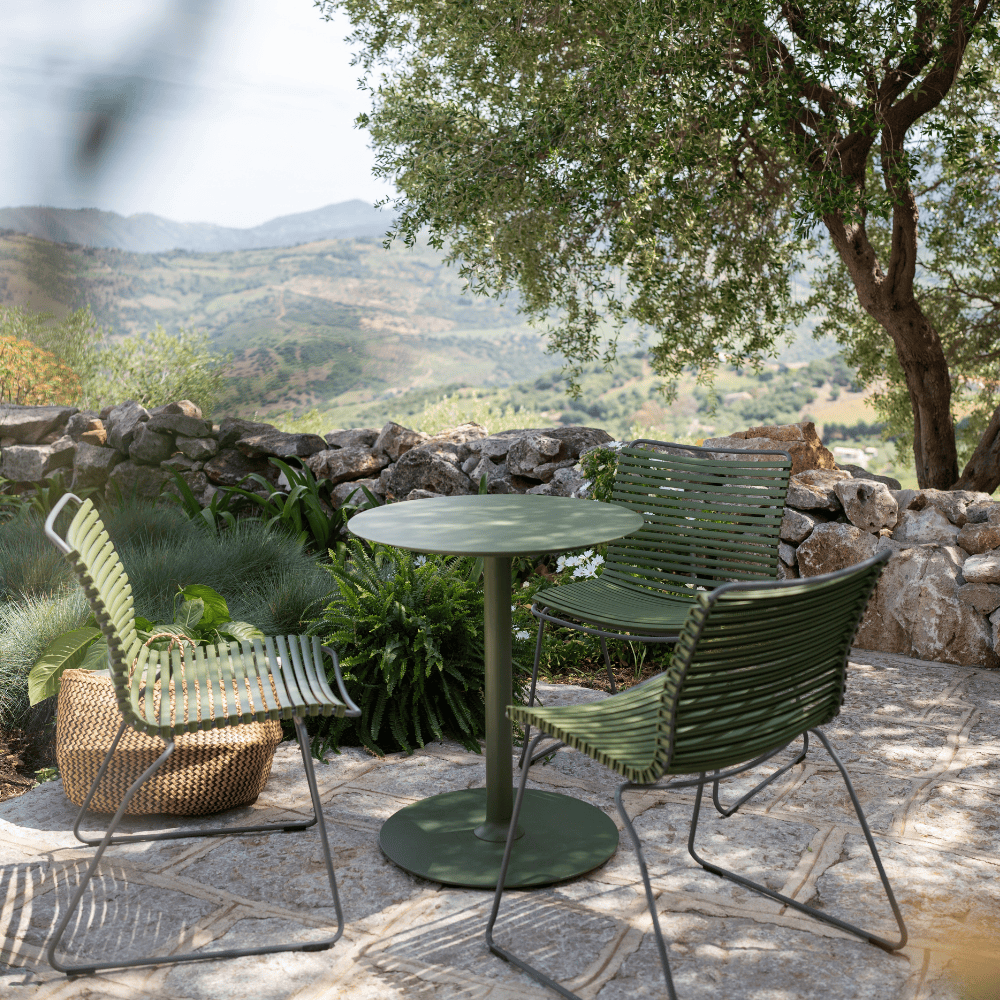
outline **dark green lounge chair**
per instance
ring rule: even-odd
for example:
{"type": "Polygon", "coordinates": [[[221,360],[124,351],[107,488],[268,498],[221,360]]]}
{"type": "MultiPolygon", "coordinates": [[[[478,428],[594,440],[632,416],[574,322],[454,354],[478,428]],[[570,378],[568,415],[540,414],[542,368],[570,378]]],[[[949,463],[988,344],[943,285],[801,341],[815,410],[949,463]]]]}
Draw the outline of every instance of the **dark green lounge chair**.
{"type": "MultiPolygon", "coordinates": [[[[617,691],[606,642],[608,638],[659,644],[674,644],[701,589],[712,589],[728,581],[763,581],[777,578],[779,536],[792,461],[787,451],[719,450],[641,439],[620,451],[612,499],[642,514],[646,522],[640,530],[609,545],[602,576],[539,591],[531,610],[539,622],[528,705],[534,704],[543,633],[546,622],[595,635],[600,641],[612,693],[617,691]]],[[[549,745],[539,756],[552,751],[549,745]]]]}
{"type": "Polygon", "coordinates": [[[92,502],[67,493],[46,518],[45,534],[68,556],[109,646],[109,665],[123,721],[73,826],[78,841],[98,848],[47,946],[47,959],[55,970],[76,975],[108,969],[226,958],[283,951],[319,951],[331,947],[343,934],[344,922],[304,718],[315,714],[357,717],[361,713],[344,688],[336,653],[313,638],[293,636],[227,643],[197,651],[184,668],[177,650],[162,653],[144,646],[136,631],[130,582],[92,502]],[[56,959],[57,948],[107,847],[112,844],[241,834],[300,831],[318,824],[318,828],[338,924],[336,933],[321,940],[116,961],[112,960],[69,966],[56,959]],[[280,718],[294,721],[314,810],[312,819],[273,824],[120,836],[113,836],[134,794],[172,756],[176,734],[280,718]],[[87,839],[80,834],[80,824],[127,726],[162,738],[165,750],[128,788],[102,839],[87,839]],[[55,532],[55,521],[69,500],[80,505],[63,539],[55,532]],[[340,696],[335,695],[327,683],[323,653],[331,658],[340,696]],[[173,688],[173,711],[170,697],[154,698],[153,693],[173,688]]]}
{"type": "MultiPolygon", "coordinates": [[[[669,997],[676,1000],[668,959],[640,841],[623,805],[622,794],[629,789],[646,789],[668,775],[698,775],[660,784],[656,788],[697,787],[688,844],[690,856],[705,869],[858,936],[892,953],[906,945],[906,929],[861,807],[845,769],[820,727],[838,715],[843,700],[848,650],[870,596],[890,554],[886,551],[863,563],[832,574],[796,581],[727,584],[694,597],[668,671],[603,702],[546,709],[512,705],[507,715],[515,722],[541,730],[530,743],[529,760],[539,740],[549,735],[601,762],[627,779],[616,791],[615,803],[635,846],[669,997]],[[792,899],[701,858],[694,848],[704,787],[758,765],[808,731],[821,741],[842,774],[901,935],[894,942],[792,899]]],[[[493,935],[510,857],[517,849],[515,835],[529,767],[523,766],[486,938],[489,949],[566,998],[577,996],[496,943],[493,935]]]]}

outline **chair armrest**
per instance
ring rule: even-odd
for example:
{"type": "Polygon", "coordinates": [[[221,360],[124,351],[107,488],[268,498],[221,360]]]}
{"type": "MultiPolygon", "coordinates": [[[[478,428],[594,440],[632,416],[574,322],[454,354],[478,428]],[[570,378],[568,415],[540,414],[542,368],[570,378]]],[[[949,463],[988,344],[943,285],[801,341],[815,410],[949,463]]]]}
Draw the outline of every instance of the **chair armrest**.
{"type": "Polygon", "coordinates": [[[60,550],[67,554],[73,551],[71,546],[55,532],[54,524],[56,519],[69,500],[75,500],[79,505],[83,502],[79,497],[71,493],[66,493],[59,500],[53,508],[46,519],[44,529],[47,536],[60,550]]]}
{"type": "Polygon", "coordinates": [[[335,677],[339,692],[342,699],[347,707],[345,717],[354,718],[360,717],[361,713],[361,709],[355,704],[348,694],[344,684],[339,665],[339,659],[335,651],[331,647],[321,646],[321,649],[331,657],[335,672],[335,677]]]}

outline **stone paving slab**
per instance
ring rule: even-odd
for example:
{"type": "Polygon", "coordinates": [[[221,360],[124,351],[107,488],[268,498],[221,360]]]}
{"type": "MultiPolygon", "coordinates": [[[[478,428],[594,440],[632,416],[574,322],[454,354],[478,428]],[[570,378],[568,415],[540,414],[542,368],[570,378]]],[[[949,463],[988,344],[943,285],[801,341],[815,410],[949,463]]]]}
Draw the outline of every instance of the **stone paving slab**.
{"type": "MultiPolygon", "coordinates": [[[[694,792],[656,790],[628,793],[626,801],[642,836],[679,997],[778,1000],[819,997],[841,1000],[948,1000],[1000,996],[1000,673],[855,650],[843,714],[826,728],[852,774],[909,928],[910,944],[893,956],[699,868],[685,850],[694,792]]],[[[395,810],[426,795],[484,784],[484,760],[454,744],[435,744],[414,755],[378,759],[351,749],[316,768],[348,926],[343,939],[330,952],[282,954],[67,978],[53,972],[42,958],[44,946],[91,852],[71,835],[76,811],[54,781],[0,806],[0,997],[53,1000],[533,1000],[555,996],[487,952],[482,936],[491,893],[447,888],[407,875],[386,860],[377,847],[378,826],[395,810]]],[[[117,846],[109,850],[66,947],[77,960],[241,946],[322,937],[334,920],[317,834],[311,831],[269,837],[252,835],[117,846]]],[[[889,909],[839,774],[821,747],[727,820],[704,801],[698,827],[702,854],[802,901],[890,935],[893,928],[889,909]]],[[[634,852],[625,834],[610,862],[586,877],[542,890],[507,894],[495,937],[589,1000],[622,1000],[666,995],[634,852]]],[[[268,786],[254,807],[184,822],[193,829],[296,818],[309,813],[309,798],[296,746],[280,746],[268,786]]],[[[581,754],[564,748],[533,770],[528,786],[576,795],[604,809],[621,826],[611,798],[618,778],[581,754]]],[[[603,698],[603,694],[574,686],[543,685],[546,704],[603,698]]],[[[726,783],[723,800],[732,801],[774,767],[770,764],[726,783]]],[[[135,820],[130,828],[170,827],[171,820],[135,820]]]]}

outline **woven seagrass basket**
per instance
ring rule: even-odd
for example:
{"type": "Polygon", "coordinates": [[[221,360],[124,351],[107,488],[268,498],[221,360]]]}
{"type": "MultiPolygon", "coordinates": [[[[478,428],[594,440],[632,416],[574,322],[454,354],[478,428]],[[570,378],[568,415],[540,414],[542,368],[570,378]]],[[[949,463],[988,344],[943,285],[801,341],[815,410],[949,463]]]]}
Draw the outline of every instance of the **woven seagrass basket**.
{"type": "MultiPolygon", "coordinates": [[[[165,814],[194,816],[212,813],[254,803],[267,782],[275,750],[283,735],[278,720],[267,721],[177,735],[173,755],[136,793],[125,813],[133,815],[165,814]]],[[[85,670],[66,670],[62,676],[58,699],[56,731],[56,757],[65,793],[73,803],[81,807],[122,721],[111,678],[85,670]]],[[[163,740],[128,728],[125,732],[89,807],[96,812],[115,813],[128,787],[164,750],[163,740]]]]}

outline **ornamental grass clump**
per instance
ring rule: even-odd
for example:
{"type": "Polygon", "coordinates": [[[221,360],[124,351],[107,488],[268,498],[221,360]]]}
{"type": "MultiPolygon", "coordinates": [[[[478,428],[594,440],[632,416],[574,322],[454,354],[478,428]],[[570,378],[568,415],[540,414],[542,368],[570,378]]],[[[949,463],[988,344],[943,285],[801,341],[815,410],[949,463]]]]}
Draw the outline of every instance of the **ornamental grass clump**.
{"type": "MultiPolygon", "coordinates": [[[[324,719],[313,723],[314,751],[318,754],[342,744],[360,743],[378,755],[401,749],[408,753],[434,739],[454,738],[476,753],[485,730],[482,566],[474,559],[417,556],[379,544],[370,548],[353,539],[327,569],[337,585],[331,600],[311,629],[326,644],[338,649],[346,685],[363,712],[359,719],[324,719]]],[[[522,666],[515,662],[515,700],[520,700],[522,666]]]]}

